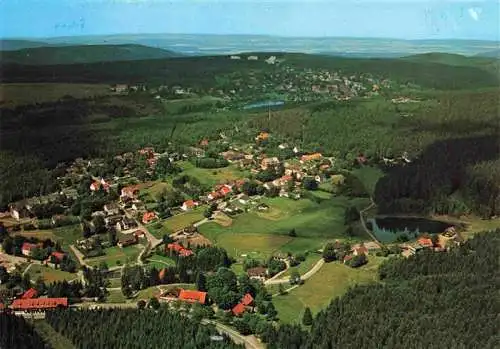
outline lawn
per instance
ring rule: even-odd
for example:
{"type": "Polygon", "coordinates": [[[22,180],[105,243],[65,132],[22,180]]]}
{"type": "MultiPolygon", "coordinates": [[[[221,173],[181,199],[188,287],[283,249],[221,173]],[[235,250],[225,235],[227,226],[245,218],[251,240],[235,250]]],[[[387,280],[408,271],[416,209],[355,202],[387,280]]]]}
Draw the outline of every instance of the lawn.
{"type": "Polygon", "coordinates": [[[282,278],[288,278],[294,270],[298,271],[300,275],[302,275],[309,271],[322,257],[320,254],[314,253],[309,253],[307,256],[305,261],[301,262],[298,266],[289,268],[286,272],[282,274],[282,278]]]}
{"type": "Polygon", "coordinates": [[[197,287],[193,284],[176,284],[174,285],[164,285],[154,286],[144,289],[140,291],[139,292],[136,298],[137,299],[143,299],[148,300],[154,296],[160,293],[160,289],[163,290],[167,290],[175,287],[193,290],[197,289],[195,288],[197,287]]]}
{"type": "Polygon", "coordinates": [[[364,202],[368,199],[355,199],[351,200],[345,197],[334,197],[334,198],[316,203],[308,199],[297,200],[297,201],[284,198],[266,198],[262,200],[271,207],[267,212],[250,212],[241,214],[234,217],[231,226],[224,227],[212,222],[200,226],[200,232],[217,245],[223,247],[234,256],[239,256],[257,251],[265,255],[269,255],[277,251],[296,253],[320,249],[326,241],[344,237],[344,208],[351,203],[359,204],[364,202]],[[288,235],[291,229],[295,229],[297,236],[293,238],[288,235]]]}
{"type": "Polygon", "coordinates": [[[32,322],[35,330],[45,342],[49,344],[51,349],[75,349],[75,347],[70,340],[62,335],[58,332],[53,329],[45,320],[36,320],[32,322]]]}
{"type": "Polygon", "coordinates": [[[199,168],[195,166],[189,162],[185,161],[178,162],[182,169],[184,174],[191,176],[198,179],[201,184],[205,185],[212,186],[216,184],[221,183],[232,180],[240,179],[249,177],[248,175],[232,165],[223,168],[211,169],[207,169],[199,168]]]}
{"type": "Polygon", "coordinates": [[[231,270],[238,276],[242,274],[246,274],[243,268],[243,263],[233,263],[231,266],[231,270]]]}
{"type": "Polygon", "coordinates": [[[121,290],[110,290],[107,296],[106,301],[108,303],[124,303],[128,300],[127,299],[123,294],[121,290]]]}
{"type": "Polygon", "coordinates": [[[378,281],[378,267],[384,258],[380,257],[370,256],[368,264],[359,268],[354,269],[337,262],[327,263],[313,276],[302,285],[287,294],[273,298],[273,302],[277,308],[279,320],[288,323],[300,323],[305,307],[310,307],[314,314],[328,305],[331,300],[344,294],[348,288],[357,284],[364,284],[378,281]]]}
{"type": "Polygon", "coordinates": [[[171,184],[166,182],[158,181],[154,182],[151,182],[151,185],[144,189],[143,192],[149,195],[152,199],[156,199],[156,195],[157,195],[165,190],[170,189],[172,188],[171,184]]]}
{"type": "Polygon", "coordinates": [[[116,288],[121,287],[121,278],[110,278],[108,279],[109,283],[109,288],[116,288]]]}
{"type": "Polygon", "coordinates": [[[206,217],[202,216],[204,211],[203,207],[200,207],[195,210],[173,216],[163,221],[163,226],[165,233],[172,233],[187,227],[192,224],[202,220],[206,217]]]}
{"type": "Polygon", "coordinates": [[[62,240],[62,247],[65,251],[69,251],[69,245],[74,244],[78,240],[83,238],[82,234],[82,230],[80,224],[74,224],[76,225],[62,226],[64,227],[54,228],[53,232],[56,238],[62,240]]]}
{"type": "Polygon", "coordinates": [[[110,267],[115,267],[113,266],[123,265],[128,262],[135,263],[142,247],[139,245],[132,245],[134,246],[129,246],[122,249],[116,246],[104,249],[106,255],[93,258],[86,260],[87,264],[94,266],[99,266],[100,262],[104,262],[110,267]]]}
{"type": "Polygon", "coordinates": [[[149,257],[147,261],[149,266],[150,265],[156,267],[157,269],[161,269],[166,267],[169,266],[175,266],[175,261],[169,257],[164,256],[157,254],[153,254],[153,255],[149,257]]]}
{"type": "Polygon", "coordinates": [[[29,231],[22,231],[16,232],[12,235],[18,235],[23,236],[27,238],[36,238],[40,240],[50,239],[52,240],[56,240],[58,239],[56,235],[54,234],[52,230],[33,230],[29,231]]]}
{"type": "Polygon", "coordinates": [[[384,176],[384,174],[382,170],[376,167],[370,166],[363,166],[353,170],[352,174],[358,178],[363,184],[368,193],[373,197],[375,189],[377,183],[380,178],[384,176]]]}
{"type": "Polygon", "coordinates": [[[43,278],[44,282],[49,283],[59,281],[68,280],[67,281],[75,279],[78,277],[76,273],[71,273],[52,268],[47,266],[36,264],[32,264],[29,269],[28,273],[33,281],[36,281],[39,277],[43,278]]]}

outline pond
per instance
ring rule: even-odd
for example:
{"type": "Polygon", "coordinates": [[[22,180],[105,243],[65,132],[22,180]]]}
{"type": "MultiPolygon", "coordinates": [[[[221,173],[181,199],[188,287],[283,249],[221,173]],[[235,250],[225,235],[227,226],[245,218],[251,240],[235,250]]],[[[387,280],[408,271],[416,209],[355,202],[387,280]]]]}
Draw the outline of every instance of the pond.
{"type": "Polygon", "coordinates": [[[257,102],[245,105],[243,108],[244,109],[251,109],[265,107],[281,106],[285,104],[285,102],[283,101],[260,101],[262,102],[257,102]]]}
{"type": "Polygon", "coordinates": [[[432,234],[444,232],[446,228],[455,225],[447,222],[429,219],[421,217],[409,217],[387,216],[377,217],[367,220],[369,226],[374,234],[381,242],[388,243],[394,242],[399,236],[405,235],[414,240],[420,233],[428,233],[432,234]]]}

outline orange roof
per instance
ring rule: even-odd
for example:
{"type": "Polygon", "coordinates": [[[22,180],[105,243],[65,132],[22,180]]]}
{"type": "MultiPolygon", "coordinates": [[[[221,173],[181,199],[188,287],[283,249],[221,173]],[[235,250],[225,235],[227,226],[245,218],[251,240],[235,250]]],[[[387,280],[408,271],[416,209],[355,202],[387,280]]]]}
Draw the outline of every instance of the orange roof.
{"type": "Polygon", "coordinates": [[[68,307],[68,298],[35,298],[33,299],[18,299],[14,300],[11,306],[12,310],[31,310],[46,309],[55,308],[61,306],[68,307]]]}
{"type": "Polygon", "coordinates": [[[232,311],[235,316],[237,316],[243,314],[245,311],[245,305],[241,303],[238,303],[237,305],[232,308],[232,311]]]}
{"type": "Polygon", "coordinates": [[[241,301],[242,304],[246,306],[250,305],[251,303],[252,305],[253,300],[254,300],[252,296],[250,296],[252,295],[248,293],[246,294],[245,294],[241,301]]]}
{"type": "Polygon", "coordinates": [[[419,244],[425,247],[432,247],[433,245],[433,243],[431,239],[429,238],[419,238],[418,241],[419,244]]]}
{"type": "Polygon", "coordinates": [[[38,293],[36,289],[32,288],[31,288],[26,291],[25,291],[21,297],[21,299],[31,299],[37,297],[38,293]]]}
{"type": "Polygon", "coordinates": [[[167,270],[168,269],[164,268],[160,270],[159,274],[159,278],[160,280],[164,279],[164,278],[166,274],[167,270]]]}
{"type": "Polygon", "coordinates": [[[365,246],[361,246],[355,249],[357,254],[359,255],[362,254],[366,254],[368,253],[368,249],[365,246]]]}
{"type": "Polygon", "coordinates": [[[313,154],[303,155],[301,158],[302,161],[304,161],[319,160],[322,156],[322,154],[320,153],[311,153],[313,154]]]}
{"type": "Polygon", "coordinates": [[[142,221],[145,223],[150,221],[156,218],[156,214],[155,213],[150,211],[151,212],[146,212],[144,213],[142,221]]]}
{"type": "Polygon", "coordinates": [[[193,200],[188,200],[184,202],[184,206],[189,207],[187,208],[191,208],[195,206],[196,206],[197,203],[193,200]]]}
{"type": "Polygon", "coordinates": [[[136,192],[139,191],[139,185],[131,185],[133,186],[129,186],[122,188],[122,194],[128,194],[132,195],[136,192]]]}
{"type": "Polygon", "coordinates": [[[206,292],[187,290],[181,289],[179,295],[179,300],[181,300],[189,302],[198,302],[202,304],[204,304],[206,300],[206,296],[207,294],[206,292]]]}
{"type": "MultiPolygon", "coordinates": [[[[53,252],[52,251],[51,256],[53,256],[60,262],[64,259],[65,255],[64,253],[60,252],[53,252]]],[[[50,260],[50,257],[49,258],[50,260]]]]}
{"type": "Polygon", "coordinates": [[[228,186],[223,186],[220,190],[219,192],[224,196],[230,193],[231,191],[232,193],[232,189],[228,186]]]}

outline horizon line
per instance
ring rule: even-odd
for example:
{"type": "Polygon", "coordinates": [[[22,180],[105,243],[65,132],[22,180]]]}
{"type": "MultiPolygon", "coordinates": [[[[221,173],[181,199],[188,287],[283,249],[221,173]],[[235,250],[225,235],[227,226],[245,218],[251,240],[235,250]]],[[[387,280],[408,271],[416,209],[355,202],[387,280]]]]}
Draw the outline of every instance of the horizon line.
{"type": "Polygon", "coordinates": [[[216,36],[265,37],[272,38],[295,39],[360,39],[383,40],[414,41],[475,41],[499,43],[500,39],[459,38],[414,38],[410,39],[391,37],[376,37],[354,36],[293,36],[270,34],[255,34],[243,33],[237,34],[223,33],[190,33],[147,32],[143,33],[116,33],[94,34],[77,34],[73,35],[51,36],[0,36],[0,40],[33,40],[56,39],[90,37],[121,36],[164,35],[195,36],[216,36]]]}

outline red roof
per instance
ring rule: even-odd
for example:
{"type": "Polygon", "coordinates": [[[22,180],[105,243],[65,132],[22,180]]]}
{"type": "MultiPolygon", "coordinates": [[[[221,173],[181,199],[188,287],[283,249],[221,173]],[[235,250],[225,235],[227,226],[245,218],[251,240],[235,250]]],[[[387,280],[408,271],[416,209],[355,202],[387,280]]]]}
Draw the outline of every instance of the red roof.
{"type": "Polygon", "coordinates": [[[221,198],[223,196],[222,193],[214,191],[215,192],[212,192],[208,195],[210,196],[214,199],[221,198]]]}
{"type": "Polygon", "coordinates": [[[31,251],[33,249],[38,247],[37,244],[30,243],[25,242],[22,246],[22,250],[26,250],[31,251]]]}
{"type": "Polygon", "coordinates": [[[225,196],[226,195],[232,192],[232,189],[228,186],[223,186],[219,191],[221,195],[225,196]]]}
{"type": "Polygon", "coordinates": [[[246,293],[248,294],[245,294],[241,301],[242,304],[246,306],[247,306],[251,305],[254,299],[253,298],[251,295],[252,294],[246,293]]]}
{"type": "Polygon", "coordinates": [[[186,257],[194,254],[193,253],[191,250],[185,248],[181,245],[177,243],[171,243],[167,245],[167,248],[170,250],[176,251],[180,256],[185,257],[186,257]]]}
{"type": "Polygon", "coordinates": [[[361,246],[355,249],[357,255],[366,254],[368,253],[368,249],[365,246],[361,246]]]}
{"type": "Polygon", "coordinates": [[[179,300],[181,300],[194,303],[194,302],[198,302],[202,304],[204,304],[206,300],[206,298],[207,292],[195,291],[181,289],[179,295],[179,300]]]}
{"type": "Polygon", "coordinates": [[[184,202],[183,205],[189,208],[195,207],[197,203],[193,200],[188,200],[184,202]]]}
{"type": "Polygon", "coordinates": [[[193,251],[192,251],[188,249],[184,249],[179,252],[179,255],[183,257],[187,257],[192,255],[194,254],[193,251]]]}
{"type": "Polygon", "coordinates": [[[134,236],[139,237],[140,237],[145,235],[144,231],[143,231],[139,229],[139,230],[134,231],[134,236]]]}
{"type": "Polygon", "coordinates": [[[65,255],[64,253],[60,252],[52,252],[51,255],[52,256],[54,257],[60,262],[64,259],[65,255]]]}
{"type": "Polygon", "coordinates": [[[237,305],[232,308],[232,311],[235,316],[237,316],[243,314],[245,311],[245,305],[241,303],[238,303],[237,305]]]}
{"type": "Polygon", "coordinates": [[[18,299],[14,300],[11,306],[12,310],[31,310],[48,309],[55,308],[61,306],[68,307],[68,298],[35,298],[33,299],[18,299]]]}
{"type": "Polygon", "coordinates": [[[433,243],[431,239],[429,238],[419,238],[418,241],[419,244],[425,247],[432,247],[433,245],[433,243]]]}
{"type": "Polygon", "coordinates": [[[31,288],[24,292],[24,293],[21,297],[21,299],[29,299],[36,298],[38,294],[37,290],[33,288],[31,288]]]}
{"type": "Polygon", "coordinates": [[[156,214],[153,212],[145,212],[142,219],[143,223],[148,223],[156,218],[156,214]]]}
{"type": "Polygon", "coordinates": [[[0,303],[0,310],[1,310],[5,309],[5,305],[2,303],[0,303]]]}
{"type": "Polygon", "coordinates": [[[346,255],[343,260],[345,261],[343,262],[351,260],[353,258],[352,255],[346,255]]]}
{"type": "Polygon", "coordinates": [[[289,181],[293,180],[293,177],[290,175],[285,175],[281,177],[280,180],[283,181],[289,181]]]}

